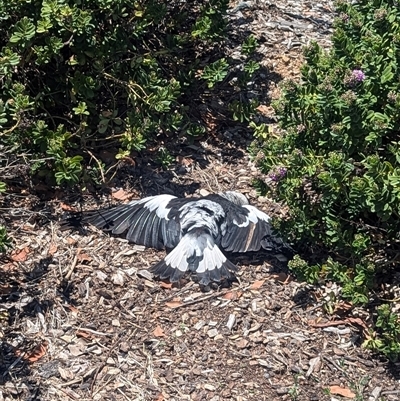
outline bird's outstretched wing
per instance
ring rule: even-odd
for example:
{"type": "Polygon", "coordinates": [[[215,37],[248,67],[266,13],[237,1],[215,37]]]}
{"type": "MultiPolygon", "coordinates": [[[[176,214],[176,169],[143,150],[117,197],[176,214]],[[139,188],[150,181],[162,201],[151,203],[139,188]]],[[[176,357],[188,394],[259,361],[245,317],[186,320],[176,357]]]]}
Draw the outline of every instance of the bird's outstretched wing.
{"type": "Polygon", "coordinates": [[[181,203],[185,199],[179,199],[171,195],[158,195],[145,198],[107,209],[84,212],[81,222],[89,223],[102,230],[109,231],[113,234],[125,234],[128,240],[137,244],[158,249],[171,248],[175,246],[180,240],[180,232],[179,221],[169,218],[169,213],[174,206],[181,203]]]}
{"type": "Polygon", "coordinates": [[[226,226],[222,236],[221,243],[222,248],[230,252],[240,252],[257,251],[262,248],[269,250],[276,248],[275,239],[273,235],[269,221],[270,217],[265,213],[250,205],[243,205],[229,208],[226,218],[226,226]]]}

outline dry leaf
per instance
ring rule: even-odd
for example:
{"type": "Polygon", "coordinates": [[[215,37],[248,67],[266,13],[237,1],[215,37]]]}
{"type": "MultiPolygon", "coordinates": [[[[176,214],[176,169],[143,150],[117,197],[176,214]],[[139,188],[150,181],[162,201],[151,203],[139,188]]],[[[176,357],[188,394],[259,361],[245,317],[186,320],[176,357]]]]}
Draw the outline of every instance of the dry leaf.
{"type": "Polygon", "coordinates": [[[61,201],[60,206],[63,211],[74,211],[75,213],[76,209],[74,207],[69,205],[62,202],[61,201]]]}
{"type": "Polygon", "coordinates": [[[171,289],[173,284],[169,282],[167,282],[161,281],[160,283],[160,287],[163,288],[167,289],[171,289]]]}
{"type": "Polygon", "coordinates": [[[181,306],[184,304],[180,301],[169,301],[171,302],[166,302],[165,305],[170,308],[176,308],[181,306]]]}
{"type": "Polygon", "coordinates": [[[165,399],[163,394],[161,393],[157,396],[158,397],[153,400],[156,401],[164,401],[164,399],[165,399]]]}
{"type": "Polygon", "coordinates": [[[77,242],[77,240],[71,237],[68,237],[67,240],[68,245],[75,245],[77,242]]]}
{"type": "Polygon", "coordinates": [[[68,304],[69,305],[65,305],[65,308],[69,309],[72,313],[73,316],[77,316],[79,312],[79,309],[72,305],[68,304]]]}
{"type": "Polygon", "coordinates": [[[270,114],[273,110],[271,106],[264,105],[260,105],[255,109],[258,111],[262,114],[266,115],[270,114]]]}
{"type": "Polygon", "coordinates": [[[23,359],[31,363],[33,363],[37,361],[43,357],[46,353],[48,348],[48,344],[47,341],[43,341],[42,343],[37,345],[31,352],[27,353],[23,356],[23,359]]]}
{"type": "Polygon", "coordinates": [[[352,324],[357,325],[361,327],[366,331],[368,331],[368,327],[367,326],[363,320],[359,318],[355,318],[349,317],[349,318],[342,320],[335,320],[321,323],[311,320],[308,322],[310,326],[314,327],[321,328],[340,325],[344,324],[352,324]]]}
{"type": "Polygon", "coordinates": [[[344,397],[350,398],[354,398],[355,397],[355,393],[354,393],[349,389],[340,387],[340,386],[335,385],[329,387],[330,391],[331,394],[336,395],[340,395],[344,397]]]}
{"type": "Polygon", "coordinates": [[[350,303],[341,301],[335,305],[334,313],[340,315],[345,314],[353,308],[353,305],[350,303]]]}
{"type": "Polygon", "coordinates": [[[26,247],[24,249],[18,250],[13,251],[11,255],[11,259],[16,262],[23,262],[27,260],[27,256],[29,253],[29,249],[30,248],[26,247]]]}
{"type": "Polygon", "coordinates": [[[3,265],[2,265],[0,269],[3,273],[6,272],[11,272],[16,269],[16,268],[15,264],[11,263],[7,263],[3,265]]]}
{"type": "Polygon", "coordinates": [[[155,330],[153,331],[153,335],[156,337],[164,337],[165,335],[164,331],[163,330],[160,326],[157,326],[155,330]]]}
{"type": "Polygon", "coordinates": [[[89,340],[95,339],[94,338],[94,336],[90,333],[85,331],[79,330],[76,331],[76,336],[79,337],[89,340]]]}
{"type": "Polygon", "coordinates": [[[122,286],[123,284],[124,286],[124,273],[121,271],[117,271],[117,272],[113,274],[111,278],[114,284],[122,286]]]}
{"type": "Polygon", "coordinates": [[[356,318],[350,317],[346,319],[350,324],[354,324],[359,326],[363,328],[367,333],[369,330],[367,326],[364,321],[360,318],[356,318]]]}
{"type": "Polygon", "coordinates": [[[71,344],[67,346],[68,349],[71,354],[72,355],[76,357],[82,355],[84,352],[82,348],[86,348],[81,344],[71,344]]]}
{"type": "Polygon", "coordinates": [[[54,255],[57,251],[58,250],[58,246],[56,244],[52,243],[50,246],[50,247],[48,251],[49,256],[50,255],[54,255]]]}
{"type": "Polygon", "coordinates": [[[260,288],[261,288],[265,281],[265,279],[263,280],[259,280],[254,282],[249,288],[251,290],[256,290],[260,288]]]}
{"type": "Polygon", "coordinates": [[[222,296],[223,299],[232,300],[236,300],[241,297],[243,293],[240,291],[230,291],[226,293],[222,296]]]}
{"type": "Polygon", "coordinates": [[[203,197],[210,195],[210,192],[203,188],[199,190],[199,192],[201,196],[205,196],[203,197]]]}
{"type": "Polygon", "coordinates": [[[124,161],[127,165],[128,164],[132,166],[135,166],[136,164],[135,160],[133,158],[129,157],[124,157],[120,160],[124,161]]]}
{"type": "Polygon", "coordinates": [[[189,158],[186,158],[182,156],[177,156],[176,159],[177,162],[182,165],[186,167],[188,167],[192,165],[193,163],[193,159],[189,158]]]}
{"type": "Polygon", "coordinates": [[[30,231],[32,231],[36,228],[35,225],[32,225],[28,223],[22,226],[23,230],[30,231]]]}
{"type": "Polygon", "coordinates": [[[112,193],[112,197],[115,199],[120,200],[126,200],[130,198],[131,196],[132,195],[126,192],[122,189],[122,188],[117,191],[112,193]]]}
{"type": "Polygon", "coordinates": [[[291,282],[293,280],[291,276],[286,274],[287,273],[281,272],[279,273],[271,274],[271,276],[270,277],[276,280],[285,284],[287,284],[291,282]]]}
{"type": "Polygon", "coordinates": [[[12,286],[11,286],[7,284],[4,285],[0,284],[0,296],[3,296],[8,295],[16,290],[16,287],[12,286]]]}
{"type": "Polygon", "coordinates": [[[88,255],[84,253],[77,255],[77,260],[81,262],[85,262],[85,261],[89,262],[92,261],[92,258],[88,255]]]}

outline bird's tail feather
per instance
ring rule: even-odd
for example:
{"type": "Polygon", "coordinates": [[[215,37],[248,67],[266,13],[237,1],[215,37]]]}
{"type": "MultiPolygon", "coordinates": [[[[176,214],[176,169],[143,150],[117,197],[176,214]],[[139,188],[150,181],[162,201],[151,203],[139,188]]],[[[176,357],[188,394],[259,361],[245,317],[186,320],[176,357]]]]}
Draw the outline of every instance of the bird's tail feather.
{"type": "Polygon", "coordinates": [[[196,274],[200,284],[207,285],[211,282],[218,282],[224,279],[234,279],[234,274],[232,273],[238,269],[233,263],[229,261],[214,242],[213,238],[206,232],[194,233],[189,232],[183,237],[175,248],[161,261],[150,268],[150,271],[161,279],[168,279],[172,282],[178,282],[186,272],[190,271],[196,274]]]}

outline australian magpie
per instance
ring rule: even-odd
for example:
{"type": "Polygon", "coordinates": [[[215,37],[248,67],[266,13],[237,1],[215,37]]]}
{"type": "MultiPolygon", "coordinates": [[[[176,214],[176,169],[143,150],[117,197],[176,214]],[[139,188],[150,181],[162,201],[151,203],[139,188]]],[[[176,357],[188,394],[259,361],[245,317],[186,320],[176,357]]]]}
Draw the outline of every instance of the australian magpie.
{"type": "Polygon", "coordinates": [[[196,273],[200,284],[207,285],[211,282],[219,282],[225,279],[233,279],[237,267],[227,259],[223,252],[239,252],[258,251],[262,248],[271,251],[280,252],[282,248],[289,247],[281,239],[273,234],[269,221],[271,217],[250,204],[245,196],[236,192],[229,191],[202,197],[180,198],[167,194],[148,197],[106,209],[83,212],[81,219],[82,223],[89,223],[100,229],[116,234],[124,234],[130,242],[154,248],[171,250],[164,259],[152,267],[150,271],[161,279],[168,279],[172,282],[177,282],[188,271],[196,273]]]}

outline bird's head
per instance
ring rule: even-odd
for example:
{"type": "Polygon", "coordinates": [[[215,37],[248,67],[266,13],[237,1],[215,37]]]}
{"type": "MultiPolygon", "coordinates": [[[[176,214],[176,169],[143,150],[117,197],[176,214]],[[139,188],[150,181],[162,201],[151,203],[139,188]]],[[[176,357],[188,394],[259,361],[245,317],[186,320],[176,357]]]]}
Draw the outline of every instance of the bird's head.
{"type": "Polygon", "coordinates": [[[244,205],[248,205],[249,203],[247,199],[243,194],[233,191],[227,191],[219,193],[220,196],[223,197],[233,203],[240,206],[244,205]]]}

